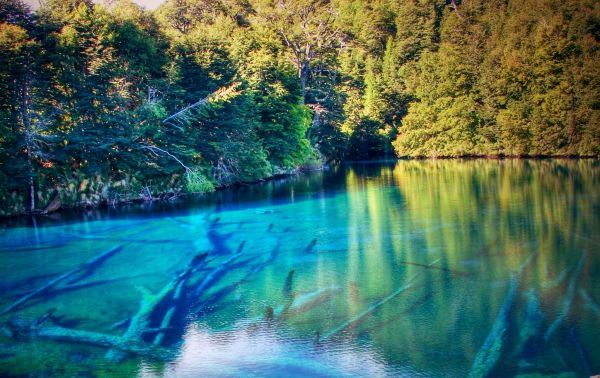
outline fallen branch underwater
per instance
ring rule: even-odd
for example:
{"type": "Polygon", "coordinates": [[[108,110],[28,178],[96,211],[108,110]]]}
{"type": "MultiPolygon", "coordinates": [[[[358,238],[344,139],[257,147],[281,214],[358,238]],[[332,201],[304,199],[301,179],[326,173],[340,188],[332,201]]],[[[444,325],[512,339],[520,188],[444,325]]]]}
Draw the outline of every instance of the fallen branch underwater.
{"type": "Polygon", "coordinates": [[[164,332],[170,330],[169,326],[174,313],[178,310],[183,288],[189,276],[203,265],[208,252],[194,258],[186,270],[180,273],[159,292],[155,295],[143,288],[137,288],[144,294],[138,312],[127,321],[128,325],[127,329],[121,336],[89,331],[72,329],[54,325],[45,325],[46,321],[51,318],[54,311],[52,310],[41,318],[30,323],[20,320],[14,320],[7,323],[8,329],[13,337],[38,337],[56,341],[65,341],[109,348],[106,357],[116,363],[130,354],[134,354],[161,360],[167,359],[174,355],[173,351],[159,346],[164,338],[164,332]],[[158,328],[150,328],[151,316],[155,314],[161,303],[170,296],[175,303],[165,312],[158,328]],[[144,336],[155,334],[152,345],[144,341],[144,336]]]}
{"type": "Polygon", "coordinates": [[[537,290],[532,288],[527,291],[525,295],[527,299],[527,305],[524,323],[519,327],[520,329],[516,346],[514,350],[513,357],[520,359],[527,358],[529,357],[525,355],[525,351],[533,345],[537,345],[541,338],[541,332],[544,324],[545,318],[541,305],[538,292],[537,290]]]}
{"type": "Polygon", "coordinates": [[[280,306],[273,311],[273,317],[281,319],[289,319],[294,316],[308,311],[319,305],[328,301],[336,294],[342,291],[341,287],[334,286],[332,287],[326,287],[296,296],[289,300],[287,304],[280,306]]]}
{"type": "MultiPolygon", "coordinates": [[[[107,259],[114,255],[123,249],[124,245],[119,245],[93,258],[87,262],[74,269],[55,278],[39,288],[22,297],[4,309],[1,314],[5,314],[14,310],[32,298],[46,291],[61,282],[73,276],[78,273],[95,269],[107,259]]],[[[72,284],[78,280],[69,282],[72,284]]]]}
{"type": "Polygon", "coordinates": [[[199,284],[194,291],[194,296],[198,297],[203,294],[204,291],[212,286],[219,278],[232,262],[234,261],[242,255],[241,250],[240,250],[234,254],[227,259],[218,266],[213,269],[199,284]]]}
{"type": "MultiPolygon", "coordinates": [[[[353,317],[344,323],[334,329],[322,337],[319,341],[325,341],[337,335],[352,326],[358,322],[363,318],[373,312],[380,307],[406,290],[412,286],[414,280],[425,272],[419,272],[407,279],[405,284],[384,298],[375,302],[366,309],[353,317]]],[[[438,259],[433,262],[428,265],[436,264],[441,259],[438,259]]]]}
{"type": "MultiPolygon", "coordinates": [[[[59,326],[43,324],[39,321],[28,324],[20,321],[9,325],[13,336],[39,337],[57,341],[64,341],[105,347],[109,348],[105,357],[114,362],[122,361],[129,353],[156,358],[164,358],[172,355],[171,351],[161,347],[168,331],[172,329],[173,318],[182,310],[182,306],[188,306],[190,297],[184,293],[189,290],[192,296],[191,301],[192,306],[198,303],[198,298],[216,283],[229,267],[242,253],[244,242],[242,242],[235,253],[231,252],[231,256],[207,273],[195,287],[187,288],[186,285],[193,273],[198,272],[205,264],[208,253],[197,256],[184,271],[180,273],[155,294],[142,287],[138,288],[143,296],[138,310],[132,317],[121,322],[116,327],[127,327],[122,336],[66,328],[59,326]],[[173,302],[165,307],[165,302],[168,298],[173,302]]],[[[6,312],[13,310],[28,300],[54,287],[58,284],[78,274],[95,268],[108,258],[121,250],[124,246],[118,246],[92,259],[86,263],[56,278],[7,307],[6,312]]],[[[232,251],[225,244],[226,237],[213,233],[213,244],[219,244],[223,250],[232,251]]],[[[263,269],[266,264],[260,264],[244,276],[244,280],[263,269]]],[[[69,282],[68,287],[74,286],[78,279],[69,282]]],[[[277,255],[275,250],[267,260],[277,255]]],[[[213,227],[217,225],[218,219],[213,222],[213,227]]]]}
{"type": "Polygon", "coordinates": [[[397,314],[373,326],[363,330],[358,334],[358,337],[368,334],[370,334],[376,331],[384,329],[387,325],[395,322],[401,319],[401,318],[427,303],[433,296],[434,292],[429,292],[424,295],[413,303],[411,306],[397,314]]]}
{"type": "Polygon", "coordinates": [[[561,310],[558,316],[550,326],[544,335],[544,340],[547,341],[551,338],[555,331],[560,327],[570,311],[572,301],[576,292],[576,288],[577,280],[581,272],[586,255],[585,251],[580,258],[574,271],[569,281],[565,298],[563,300],[561,310]]]}
{"type": "Polygon", "coordinates": [[[509,318],[515,304],[518,291],[523,272],[536,254],[532,253],[520,267],[517,273],[510,278],[510,285],[502,305],[490,332],[478,352],[476,356],[468,376],[469,378],[482,377],[487,377],[492,372],[501,356],[504,346],[504,340],[506,336],[509,324],[509,318]]]}
{"type": "MultiPolygon", "coordinates": [[[[187,280],[187,278],[205,258],[209,254],[205,253],[194,258],[188,268],[179,274],[156,294],[152,294],[147,288],[137,287],[142,293],[142,300],[138,311],[131,319],[128,327],[124,334],[121,336],[123,340],[138,343],[142,341],[143,335],[149,333],[150,318],[159,304],[177,290],[181,281],[187,280]]],[[[111,349],[107,352],[106,357],[111,360],[117,362],[126,357],[126,354],[119,350],[111,349]]],[[[157,331],[161,333],[162,329],[160,327],[157,331]]]]}
{"type": "Polygon", "coordinates": [[[255,267],[251,269],[243,280],[245,281],[249,279],[251,276],[255,275],[263,270],[276,259],[280,251],[281,245],[281,244],[280,240],[279,240],[267,258],[261,263],[255,266],[255,267]]]}
{"type": "MultiPolygon", "coordinates": [[[[330,287],[326,287],[305,293],[295,295],[284,305],[280,305],[274,309],[268,306],[265,315],[246,320],[241,323],[247,326],[253,326],[265,321],[280,320],[288,320],[293,317],[302,313],[309,311],[315,307],[328,301],[335,295],[343,291],[341,287],[334,286],[330,287]]],[[[233,327],[228,327],[219,331],[226,331],[234,329],[233,327]]]]}
{"type": "MultiPolygon", "coordinates": [[[[183,296],[184,288],[191,274],[199,269],[206,264],[206,258],[209,253],[205,253],[196,257],[191,264],[192,271],[183,278],[177,285],[174,290],[172,298],[173,303],[165,313],[159,327],[161,329],[167,329],[170,325],[175,314],[179,309],[183,296]]],[[[153,341],[153,345],[160,345],[163,341],[165,336],[165,332],[161,330],[156,335],[153,341]]]]}
{"type": "Polygon", "coordinates": [[[109,348],[112,350],[117,350],[122,353],[129,353],[149,357],[155,359],[165,359],[173,354],[170,350],[150,345],[142,341],[130,340],[126,339],[121,336],[111,335],[97,332],[78,330],[56,326],[50,326],[40,325],[35,322],[31,324],[22,324],[19,322],[9,322],[8,326],[10,330],[17,338],[24,337],[37,337],[55,341],[63,341],[75,343],[109,348]]]}
{"type": "MultiPolygon", "coordinates": [[[[284,305],[280,305],[274,309],[268,305],[264,315],[242,321],[239,325],[243,325],[249,327],[254,327],[264,322],[265,320],[270,322],[274,320],[279,321],[287,320],[299,314],[309,311],[315,307],[328,301],[335,295],[343,290],[338,286],[320,288],[316,290],[300,294],[292,292],[294,271],[293,270],[288,273],[285,281],[282,292],[287,301],[284,305]]],[[[222,332],[234,330],[238,326],[232,326],[219,330],[222,332]]],[[[279,248],[278,244],[271,254],[270,258],[275,256],[279,248]]]]}
{"type": "Polygon", "coordinates": [[[444,271],[455,275],[462,276],[467,276],[471,274],[472,273],[462,271],[454,270],[449,268],[434,266],[430,264],[422,264],[413,262],[405,261],[400,261],[397,263],[405,265],[410,265],[423,267],[429,269],[444,271]]]}
{"type": "MultiPolygon", "coordinates": [[[[223,288],[216,292],[211,294],[211,297],[205,300],[201,301],[195,309],[196,314],[202,313],[205,308],[219,301],[226,296],[231,293],[243,284],[248,282],[251,278],[259,273],[276,259],[281,246],[279,242],[278,242],[269,255],[264,261],[254,266],[239,280],[223,288]]],[[[238,252],[240,252],[245,243],[243,241],[238,248],[238,252]]]]}
{"type": "Polygon", "coordinates": [[[594,301],[586,291],[580,288],[579,293],[580,295],[584,301],[587,308],[588,308],[596,315],[600,315],[600,306],[596,303],[594,301]]]}
{"type": "MultiPolygon", "coordinates": [[[[61,293],[79,290],[97,286],[120,282],[133,279],[149,276],[149,274],[137,274],[139,275],[125,276],[112,278],[93,281],[82,283],[78,283],[68,284],[58,287],[47,292],[45,296],[54,296],[61,293]]],[[[32,290],[27,293],[33,292],[32,290]]]]}
{"type": "Polygon", "coordinates": [[[587,356],[576,331],[575,327],[571,327],[568,332],[568,338],[572,345],[574,346],[580,361],[581,366],[584,372],[584,376],[591,376],[590,364],[587,356]]]}
{"type": "Polygon", "coordinates": [[[548,289],[554,288],[560,285],[562,282],[567,276],[571,269],[572,268],[565,268],[555,279],[547,282],[544,282],[542,285],[543,288],[548,289]]]}
{"type": "Polygon", "coordinates": [[[295,270],[291,270],[288,274],[283,288],[282,290],[282,294],[287,298],[291,297],[293,295],[292,291],[293,283],[293,276],[295,272],[295,270]]]}
{"type": "Polygon", "coordinates": [[[184,240],[162,239],[147,239],[125,238],[115,238],[107,237],[92,235],[81,236],[81,239],[88,240],[101,240],[111,242],[131,243],[146,244],[188,244],[191,242],[188,240],[184,240]]]}

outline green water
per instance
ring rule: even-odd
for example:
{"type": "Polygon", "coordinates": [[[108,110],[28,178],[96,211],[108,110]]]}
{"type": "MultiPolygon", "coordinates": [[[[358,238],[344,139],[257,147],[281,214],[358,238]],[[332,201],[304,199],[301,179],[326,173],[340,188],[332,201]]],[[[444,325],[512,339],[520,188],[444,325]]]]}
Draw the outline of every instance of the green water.
{"type": "Polygon", "coordinates": [[[0,229],[0,308],[4,309],[27,294],[109,250],[121,247],[104,259],[38,293],[0,317],[0,376],[183,376],[433,376],[514,376],[520,374],[583,376],[600,373],[600,166],[597,161],[475,161],[410,161],[346,165],[293,178],[229,190],[199,199],[141,207],[14,222],[0,229]],[[157,329],[164,325],[156,354],[107,352],[109,348],[28,334],[23,329],[85,330],[115,336],[128,335],[127,319],[139,312],[144,292],[159,293],[206,250],[210,255],[147,314],[147,332],[125,341],[147,346],[156,342],[157,329]],[[37,320],[52,308],[54,312],[44,321],[37,320]],[[274,318],[264,320],[269,308],[273,308],[274,318]],[[214,270],[230,259],[224,269],[214,270]]]}

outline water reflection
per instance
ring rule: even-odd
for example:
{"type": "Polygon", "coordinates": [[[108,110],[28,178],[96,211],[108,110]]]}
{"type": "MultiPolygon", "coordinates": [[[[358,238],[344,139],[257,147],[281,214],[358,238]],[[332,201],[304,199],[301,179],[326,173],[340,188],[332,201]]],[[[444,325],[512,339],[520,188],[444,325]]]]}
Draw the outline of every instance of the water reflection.
{"type": "Polygon", "coordinates": [[[348,165],[296,178],[247,187],[133,213],[97,212],[88,222],[72,218],[39,220],[37,227],[9,227],[0,232],[0,288],[0,308],[9,309],[0,320],[6,325],[0,339],[0,372],[4,375],[36,375],[249,376],[353,376],[422,375],[426,376],[509,375],[531,373],[588,375],[600,371],[600,352],[596,341],[600,335],[600,262],[598,257],[600,222],[600,171],[597,161],[515,161],[450,160],[348,165]],[[165,356],[128,350],[129,357],[118,362],[106,357],[107,347],[80,340],[44,336],[38,330],[51,327],[127,338],[130,348],[155,344],[165,356]],[[74,269],[75,273],[10,309],[10,305],[74,269]],[[117,247],[118,251],[85,267],[90,260],[117,247]]]}
{"type": "Polygon", "coordinates": [[[266,326],[250,331],[246,329],[225,333],[216,333],[209,329],[191,327],[186,334],[179,359],[157,370],[153,364],[142,364],[141,377],[167,376],[188,377],[204,376],[225,377],[254,375],[320,377],[373,376],[384,376],[390,373],[382,356],[378,356],[374,350],[348,345],[340,353],[317,347],[311,342],[297,337],[290,333],[277,332],[271,327],[266,326]]]}

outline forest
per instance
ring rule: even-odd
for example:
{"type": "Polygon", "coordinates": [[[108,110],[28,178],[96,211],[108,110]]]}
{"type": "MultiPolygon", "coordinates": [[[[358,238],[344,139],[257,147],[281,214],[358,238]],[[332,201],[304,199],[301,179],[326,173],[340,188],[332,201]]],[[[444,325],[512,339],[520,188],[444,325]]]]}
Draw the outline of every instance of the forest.
{"type": "Polygon", "coordinates": [[[113,0],[96,3],[89,0],[47,0],[35,11],[19,0],[0,0],[0,216],[50,211],[60,207],[97,206],[131,201],[173,198],[185,193],[202,193],[239,183],[253,182],[334,162],[390,157],[409,158],[562,156],[599,157],[600,147],[600,2],[593,0],[538,1],[430,0],[165,0],[157,10],[148,11],[128,0],[113,0]]]}

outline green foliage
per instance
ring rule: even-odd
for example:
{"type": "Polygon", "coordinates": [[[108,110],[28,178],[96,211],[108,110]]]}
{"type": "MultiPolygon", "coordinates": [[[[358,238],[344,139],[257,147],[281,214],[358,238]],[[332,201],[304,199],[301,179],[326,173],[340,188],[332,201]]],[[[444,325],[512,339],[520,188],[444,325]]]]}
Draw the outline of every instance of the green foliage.
{"type": "Polygon", "coordinates": [[[600,155],[600,5],[586,0],[500,2],[456,1],[456,7],[443,0],[288,0],[168,0],[155,11],[146,11],[129,0],[110,1],[105,6],[88,0],[50,0],[34,13],[19,0],[0,0],[0,215],[20,213],[42,206],[56,188],[67,206],[144,198],[150,193],[206,192],[239,182],[249,182],[325,162],[386,156],[431,157],[475,155],[600,155]]]}
{"type": "Polygon", "coordinates": [[[552,1],[531,1],[500,3],[473,1],[460,3],[456,10],[445,9],[440,28],[440,41],[437,49],[423,55],[407,73],[407,86],[418,101],[410,106],[394,144],[397,153],[403,156],[524,155],[547,155],[599,156],[600,140],[598,132],[600,111],[598,104],[600,89],[598,65],[600,42],[596,31],[600,14],[599,6],[586,1],[574,0],[557,3],[552,1]]]}
{"type": "Polygon", "coordinates": [[[353,130],[349,140],[349,144],[348,148],[349,154],[352,158],[365,159],[384,155],[386,144],[386,138],[382,123],[370,118],[363,118],[353,130]]]}
{"type": "Polygon", "coordinates": [[[186,175],[186,188],[188,192],[195,193],[201,193],[214,192],[215,188],[212,182],[204,175],[198,171],[192,171],[186,175]]]}

